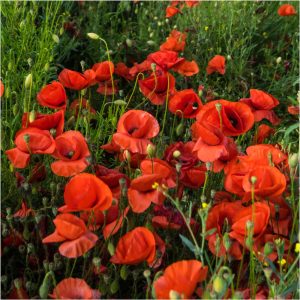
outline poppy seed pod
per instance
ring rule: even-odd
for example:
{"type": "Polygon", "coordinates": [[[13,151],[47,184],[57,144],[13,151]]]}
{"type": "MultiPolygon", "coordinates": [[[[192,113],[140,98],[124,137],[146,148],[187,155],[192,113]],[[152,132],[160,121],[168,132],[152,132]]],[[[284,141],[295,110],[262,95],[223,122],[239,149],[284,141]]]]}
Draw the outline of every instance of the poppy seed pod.
{"type": "Polygon", "coordinates": [[[218,294],[219,295],[223,295],[227,288],[227,284],[225,280],[220,276],[217,276],[213,281],[213,288],[214,292],[218,294]]]}

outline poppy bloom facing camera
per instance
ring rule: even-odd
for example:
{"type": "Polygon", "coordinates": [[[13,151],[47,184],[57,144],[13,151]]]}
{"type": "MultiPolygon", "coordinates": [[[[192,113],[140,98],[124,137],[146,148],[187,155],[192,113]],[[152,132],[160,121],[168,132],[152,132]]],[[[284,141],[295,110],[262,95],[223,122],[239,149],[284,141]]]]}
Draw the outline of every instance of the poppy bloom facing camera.
{"type": "Polygon", "coordinates": [[[55,149],[55,143],[53,138],[48,131],[32,127],[33,128],[28,128],[19,130],[16,134],[15,139],[15,143],[16,147],[12,149],[6,151],[5,153],[15,168],[24,168],[29,164],[30,154],[52,154],[55,149]]]}
{"type": "Polygon", "coordinates": [[[284,4],[280,6],[278,10],[278,15],[283,16],[287,16],[296,15],[297,13],[293,5],[289,4],[284,4]]]}
{"type": "Polygon", "coordinates": [[[222,75],[226,74],[225,73],[225,57],[220,55],[215,55],[208,63],[208,65],[206,69],[206,73],[209,75],[216,72],[222,75]]]}
{"type": "Polygon", "coordinates": [[[170,34],[165,43],[164,43],[160,46],[160,50],[168,50],[177,52],[181,52],[184,50],[186,37],[187,36],[186,33],[182,33],[176,30],[172,30],[170,34]]]}
{"type": "Polygon", "coordinates": [[[237,136],[242,134],[250,130],[254,123],[254,116],[247,104],[236,102],[232,102],[225,100],[221,99],[210,102],[204,105],[197,116],[197,121],[205,127],[213,126],[220,128],[224,135],[229,136],[237,136]]]}
{"type": "Polygon", "coordinates": [[[177,114],[182,117],[185,118],[195,118],[198,113],[203,105],[197,94],[191,89],[188,89],[175,93],[175,95],[170,99],[168,108],[173,114],[177,114]]]}
{"type": "Polygon", "coordinates": [[[64,193],[64,197],[65,205],[59,208],[59,212],[69,212],[82,211],[99,210],[103,211],[108,209],[111,205],[112,201],[112,194],[110,189],[105,183],[95,176],[91,174],[85,173],[80,174],[76,175],[66,184],[64,193]]]}
{"type": "Polygon", "coordinates": [[[126,149],[134,153],[147,154],[147,146],[151,143],[149,139],[155,137],[159,132],[159,125],[156,119],[152,115],[147,112],[140,110],[130,110],[121,116],[118,123],[117,132],[113,136],[113,142],[124,150],[126,149]]]}
{"type": "Polygon", "coordinates": [[[65,90],[63,86],[60,82],[54,81],[53,82],[49,84],[42,88],[40,92],[37,95],[37,99],[40,105],[56,109],[65,109],[66,105],[66,102],[67,98],[65,90]]]}
{"type": "Polygon", "coordinates": [[[71,258],[75,258],[81,256],[94,247],[99,237],[89,231],[88,230],[83,220],[71,214],[67,213],[58,215],[53,221],[56,228],[54,232],[48,236],[44,238],[42,242],[45,243],[64,242],[60,245],[59,250],[60,254],[66,257],[71,258]]]}
{"type": "Polygon", "coordinates": [[[170,73],[166,72],[156,72],[147,78],[138,81],[142,94],[150,100],[152,104],[159,105],[163,105],[166,100],[167,97],[174,92],[175,88],[175,79],[170,73]]]}
{"type": "Polygon", "coordinates": [[[180,295],[179,297],[183,299],[191,298],[196,288],[197,284],[205,279],[207,275],[207,267],[203,267],[202,263],[196,260],[183,260],[174,263],[168,266],[165,270],[163,275],[157,279],[154,283],[154,287],[156,298],[161,299],[170,299],[170,292],[174,291],[180,295]]]}
{"type": "Polygon", "coordinates": [[[94,290],[90,288],[90,287],[85,281],[85,280],[77,278],[66,278],[59,282],[56,286],[53,291],[49,296],[54,299],[100,299],[100,294],[98,290],[94,290]]]}
{"type": "Polygon", "coordinates": [[[110,261],[115,264],[124,264],[133,265],[138,264],[146,260],[149,265],[154,261],[155,257],[156,250],[155,245],[155,239],[153,233],[144,227],[137,227],[131,231],[127,233],[119,239],[116,249],[115,254],[111,257],[110,261]]]}
{"type": "Polygon", "coordinates": [[[59,160],[54,162],[50,165],[53,173],[59,176],[69,177],[81,172],[86,169],[89,164],[87,159],[90,155],[90,153],[84,137],[79,131],[67,131],[55,139],[56,149],[52,156],[59,160]]]}

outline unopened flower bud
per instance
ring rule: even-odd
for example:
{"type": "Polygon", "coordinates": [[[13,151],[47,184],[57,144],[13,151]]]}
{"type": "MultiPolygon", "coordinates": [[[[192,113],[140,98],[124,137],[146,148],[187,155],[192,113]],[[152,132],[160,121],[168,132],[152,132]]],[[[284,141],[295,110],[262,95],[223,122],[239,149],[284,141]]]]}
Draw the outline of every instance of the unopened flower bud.
{"type": "Polygon", "coordinates": [[[119,288],[119,283],[117,278],[111,283],[110,288],[110,290],[112,294],[114,294],[118,292],[119,288]]]}
{"type": "Polygon", "coordinates": [[[18,278],[16,279],[14,279],[14,285],[17,290],[21,289],[22,285],[22,280],[18,278]]]}
{"type": "Polygon", "coordinates": [[[147,270],[144,270],[143,275],[145,278],[149,278],[151,274],[151,271],[149,269],[145,269],[147,270]]]}
{"type": "Polygon", "coordinates": [[[33,109],[29,114],[29,122],[31,123],[35,120],[36,116],[36,113],[33,109]]]}
{"type": "Polygon", "coordinates": [[[94,257],[92,261],[93,265],[98,268],[99,267],[101,266],[101,259],[98,257],[94,257]]]}
{"type": "Polygon", "coordinates": [[[271,268],[264,268],[263,270],[265,275],[267,279],[270,279],[273,272],[271,268]]]}
{"type": "Polygon", "coordinates": [[[215,104],[215,106],[218,112],[220,113],[222,109],[222,104],[218,102],[218,103],[215,104]]]}
{"type": "Polygon", "coordinates": [[[173,290],[170,290],[169,294],[169,298],[172,300],[177,300],[182,299],[180,294],[177,292],[173,290]]]}
{"type": "Polygon", "coordinates": [[[25,134],[23,137],[23,138],[26,144],[27,143],[28,144],[30,140],[30,135],[29,134],[25,134]]]}
{"type": "Polygon", "coordinates": [[[131,48],[133,44],[132,40],[131,40],[127,38],[126,41],[126,45],[130,48],[131,48]]]}
{"type": "Polygon", "coordinates": [[[112,242],[109,242],[107,248],[110,255],[113,256],[115,252],[115,248],[112,242]]]}
{"type": "Polygon", "coordinates": [[[95,33],[87,33],[87,36],[92,39],[97,40],[99,39],[99,35],[95,33]]]}
{"type": "Polygon", "coordinates": [[[246,223],[246,230],[249,231],[252,229],[253,229],[254,225],[252,221],[248,220],[246,223]]]}
{"type": "Polygon", "coordinates": [[[147,147],[146,151],[147,151],[148,156],[152,158],[153,156],[154,158],[155,152],[155,146],[152,144],[148,144],[147,147]]]}
{"type": "Polygon", "coordinates": [[[15,104],[14,104],[12,108],[13,114],[15,117],[17,115],[18,111],[19,108],[17,103],[15,104]]]}
{"type": "Polygon", "coordinates": [[[28,58],[27,61],[27,62],[30,68],[32,66],[33,62],[32,58],[28,58]]]}
{"type": "Polygon", "coordinates": [[[279,64],[281,63],[282,59],[283,58],[279,57],[276,59],[276,63],[279,64]]]}
{"type": "Polygon", "coordinates": [[[121,268],[120,273],[120,277],[124,280],[126,280],[128,276],[128,269],[126,265],[123,265],[121,268]]]}
{"type": "Polygon", "coordinates": [[[60,39],[59,38],[56,34],[52,34],[52,38],[55,43],[59,44],[60,39]]]}
{"type": "Polygon", "coordinates": [[[294,153],[290,155],[289,158],[289,164],[291,168],[296,168],[297,164],[298,166],[299,161],[299,157],[298,153],[294,153]]]}
{"type": "Polygon", "coordinates": [[[148,40],[147,43],[149,46],[154,46],[155,44],[155,42],[151,40],[148,40]]]}
{"type": "Polygon", "coordinates": [[[119,106],[124,106],[128,103],[126,101],[119,99],[117,100],[116,100],[112,103],[119,106]]]}
{"type": "Polygon", "coordinates": [[[30,72],[30,74],[26,76],[25,81],[25,87],[26,89],[30,89],[32,85],[32,75],[30,72]]]}
{"type": "Polygon", "coordinates": [[[178,173],[180,173],[180,172],[182,165],[181,163],[177,163],[175,166],[177,174],[178,173]]]}
{"type": "Polygon", "coordinates": [[[219,295],[223,295],[227,288],[227,283],[222,277],[218,276],[213,280],[213,288],[214,292],[218,294],[219,295]]]}
{"type": "Polygon", "coordinates": [[[125,159],[129,162],[131,161],[131,156],[130,151],[126,149],[126,151],[125,149],[123,155],[125,159]]]}
{"type": "Polygon", "coordinates": [[[151,63],[151,68],[154,73],[156,70],[156,64],[155,63],[151,63]]]}
{"type": "Polygon", "coordinates": [[[176,134],[177,136],[181,136],[182,135],[184,130],[184,126],[183,123],[180,123],[176,128],[176,134]]]}

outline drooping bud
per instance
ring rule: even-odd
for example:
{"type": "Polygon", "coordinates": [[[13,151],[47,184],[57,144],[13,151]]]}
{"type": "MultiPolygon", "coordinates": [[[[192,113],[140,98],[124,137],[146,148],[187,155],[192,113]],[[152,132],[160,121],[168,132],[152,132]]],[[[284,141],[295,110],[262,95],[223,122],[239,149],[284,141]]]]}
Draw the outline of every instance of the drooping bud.
{"type": "Polygon", "coordinates": [[[151,158],[155,156],[155,146],[152,144],[148,144],[147,147],[146,151],[147,151],[148,156],[151,158]]]}
{"type": "Polygon", "coordinates": [[[115,248],[112,242],[109,242],[107,248],[110,255],[113,256],[115,252],[115,248]]]}
{"type": "Polygon", "coordinates": [[[60,40],[58,36],[56,34],[52,34],[52,38],[55,43],[59,44],[60,40]]]}
{"type": "Polygon", "coordinates": [[[112,294],[114,294],[118,292],[119,288],[119,283],[117,278],[111,283],[110,288],[110,290],[112,294]]]}
{"type": "Polygon", "coordinates": [[[29,114],[29,122],[31,123],[35,120],[36,116],[36,113],[33,109],[29,114]]]}
{"type": "Polygon", "coordinates": [[[128,276],[128,269],[126,265],[122,265],[120,272],[120,277],[124,280],[126,280],[128,276]]]}
{"type": "Polygon", "coordinates": [[[87,33],[87,35],[90,39],[97,40],[99,39],[99,35],[95,33],[87,33]]]}
{"type": "Polygon", "coordinates": [[[227,288],[227,283],[222,277],[218,276],[213,280],[213,288],[214,292],[218,294],[219,295],[223,295],[225,292],[227,288]]]}
{"type": "Polygon", "coordinates": [[[112,103],[119,106],[123,106],[127,105],[127,102],[123,100],[120,99],[116,100],[112,103]]]}
{"type": "Polygon", "coordinates": [[[98,257],[94,257],[92,261],[93,265],[98,268],[101,266],[101,259],[98,257]]]}
{"type": "Polygon", "coordinates": [[[289,158],[289,164],[291,168],[295,168],[298,165],[299,161],[299,157],[298,153],[294,153],[290,155],[289,158]]]}
{"type": "Polygon", "coordinates": [[[130,48],[131,48],[133,44],[132,39],[131,41],[128,37],[126,40],[126,45],[130,48]]]}

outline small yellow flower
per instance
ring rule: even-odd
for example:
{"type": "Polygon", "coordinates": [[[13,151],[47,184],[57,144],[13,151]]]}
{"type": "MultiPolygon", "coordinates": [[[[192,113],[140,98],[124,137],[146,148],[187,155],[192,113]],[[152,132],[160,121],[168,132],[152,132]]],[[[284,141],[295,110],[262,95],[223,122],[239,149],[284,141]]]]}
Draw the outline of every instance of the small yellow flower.
{"type": "Polygon", "coordinates": [[[279,265],[280,264],[282,266],[286,264],[286,260],[284,259],[279,260],[281,261],[277,261],[279,265]]]}
{"type": "Polygon", "coordinates": [[[295,248],[295,252],[298,253],[300,252],[300,243],[296,243],[295,248]]]}
{"type": "Polygon", "coordinates": [[[207,208],[208,204],[205,202],[202,203],[202,208],[205,208],[203,209],[207,208]]]}
{"type": "Polygon", "coordinates": [[[160,185],[156,182],[154,183],[153,183],[152,187],[153,189],[157,189],[159,186],[160,185]]]}
{"type": "Polygon", "coordinates": [[[205,31],[208,31],[209,27],[207,26],[205,26],[204,30],[205,28],[205,31]]]}

